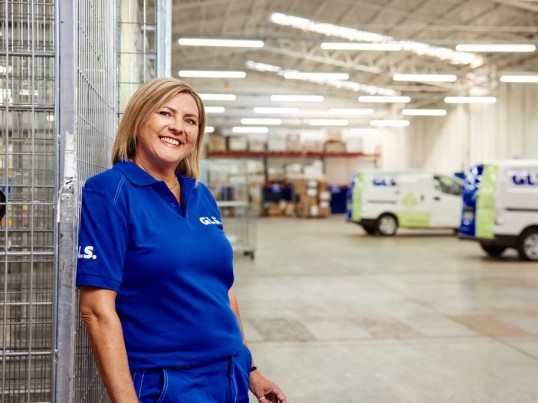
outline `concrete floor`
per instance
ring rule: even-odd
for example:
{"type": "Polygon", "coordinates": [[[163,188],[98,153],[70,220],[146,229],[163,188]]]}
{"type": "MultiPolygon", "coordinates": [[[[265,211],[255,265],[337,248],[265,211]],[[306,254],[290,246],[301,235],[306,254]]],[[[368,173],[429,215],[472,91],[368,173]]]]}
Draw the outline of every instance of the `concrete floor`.
{"type": "Polygon", "coordinates": [[[488,258],[474,242],[460,241],[448,231],[401,231],[395,238],[367,237],[359,226],[345,222],[343,215],[326,219],[260,218],[257,223],[258,233],[255,259],[237,255],[235,285],[246,333],[257,365],[286,391],[289,402],[434,403],[534,403],[538,402],[538,264],[519,262],[514,251],[498,260],[488,258]]]}

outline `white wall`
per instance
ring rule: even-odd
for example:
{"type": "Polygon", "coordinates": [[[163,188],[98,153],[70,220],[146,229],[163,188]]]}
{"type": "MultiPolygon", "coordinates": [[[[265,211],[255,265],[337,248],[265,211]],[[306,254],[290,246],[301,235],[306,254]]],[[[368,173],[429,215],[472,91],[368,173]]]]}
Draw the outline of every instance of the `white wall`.
{"type": "Polygon", "coordinates": [[[414,168],[449,173],[465,170],[472,164],[495,159],[516,158],[538,158],[538,84],[500,84],[497,90],[497,103],[487,105],[445,105],[450,112],[444,117],[415,117],[408,128],[404,129],[404,133],[383,133],[383,151],[382,168],[414,168]]]}

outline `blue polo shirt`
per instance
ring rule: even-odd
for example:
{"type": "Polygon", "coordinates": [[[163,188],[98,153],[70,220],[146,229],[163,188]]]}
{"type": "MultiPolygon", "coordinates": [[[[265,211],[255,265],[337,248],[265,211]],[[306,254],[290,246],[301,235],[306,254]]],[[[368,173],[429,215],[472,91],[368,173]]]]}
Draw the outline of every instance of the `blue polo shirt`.
{"type": "Polygon", "coordinates": [[[205,185],[193,179],[179,175],[184,211],[164,182],[157,180],[133,163],[125,161],[102,173],[87,180],[83,189],[76,285],[111,289],[117,292],[116,309],[121,321],[131,371],[188,366],[214,361],[234,354],[242,348],[243,342],[239,323],[230,306],[228,292],[233,283],[233,250],[224,233],[219,210],[211,193],[205,185]]]}

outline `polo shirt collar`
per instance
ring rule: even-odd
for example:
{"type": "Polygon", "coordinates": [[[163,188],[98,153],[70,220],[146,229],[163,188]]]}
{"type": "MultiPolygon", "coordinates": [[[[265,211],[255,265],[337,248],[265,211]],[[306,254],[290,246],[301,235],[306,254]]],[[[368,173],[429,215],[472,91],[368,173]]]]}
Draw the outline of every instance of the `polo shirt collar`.
{"type": "Polygon", "coordinates": [[[131,161],[125,160],[115,163],[114,168],[119,170],[134,184],[138,186],[148,186],[153,184],[159,182],[158,180],[149,174],[137,165],[131,161]]]}
{"type": "MultiPolygon", "coordinates": [[[[138,186],[149,186],[161,181],[155,178],[141,168],[133,162],[128,160],[124,160],[115,164],[114,168],[119,170],[134,184],[138,186]]],[[[178,176],[182,186],[186,185],[186,188],[181,190],[184,192],[188,189],[189,191],[195,186],[196,180],[195,178],[187,178],[180,174],[178,176]]]]}

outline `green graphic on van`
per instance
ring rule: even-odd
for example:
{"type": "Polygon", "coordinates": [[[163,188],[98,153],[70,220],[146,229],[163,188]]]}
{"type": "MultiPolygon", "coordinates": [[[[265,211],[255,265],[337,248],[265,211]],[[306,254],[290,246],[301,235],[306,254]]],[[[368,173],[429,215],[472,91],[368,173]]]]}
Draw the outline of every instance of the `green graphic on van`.
{"type": "Polygon", "coordinates": [[[402,205],[407,208],[410,209],[414,208],[418,203],[417,197],[412,193],[411,192],[407,192],[402,199],[402,205]]]}
{"type": "Polygon", "coordinates": [[[476,215],[476,237],[486,239],[494,239],[495,211],[495,191],[497,184],[499,168],[497,165],[484,165],[482,180],[477,194],[476,215]]]}
{"type": "Polygon", "coordinates": [[[361,220],[363,189],[364,173],[358,173],[355,182],[353,190],[352,199],[352,220],[356,222],[361,220]]]}

